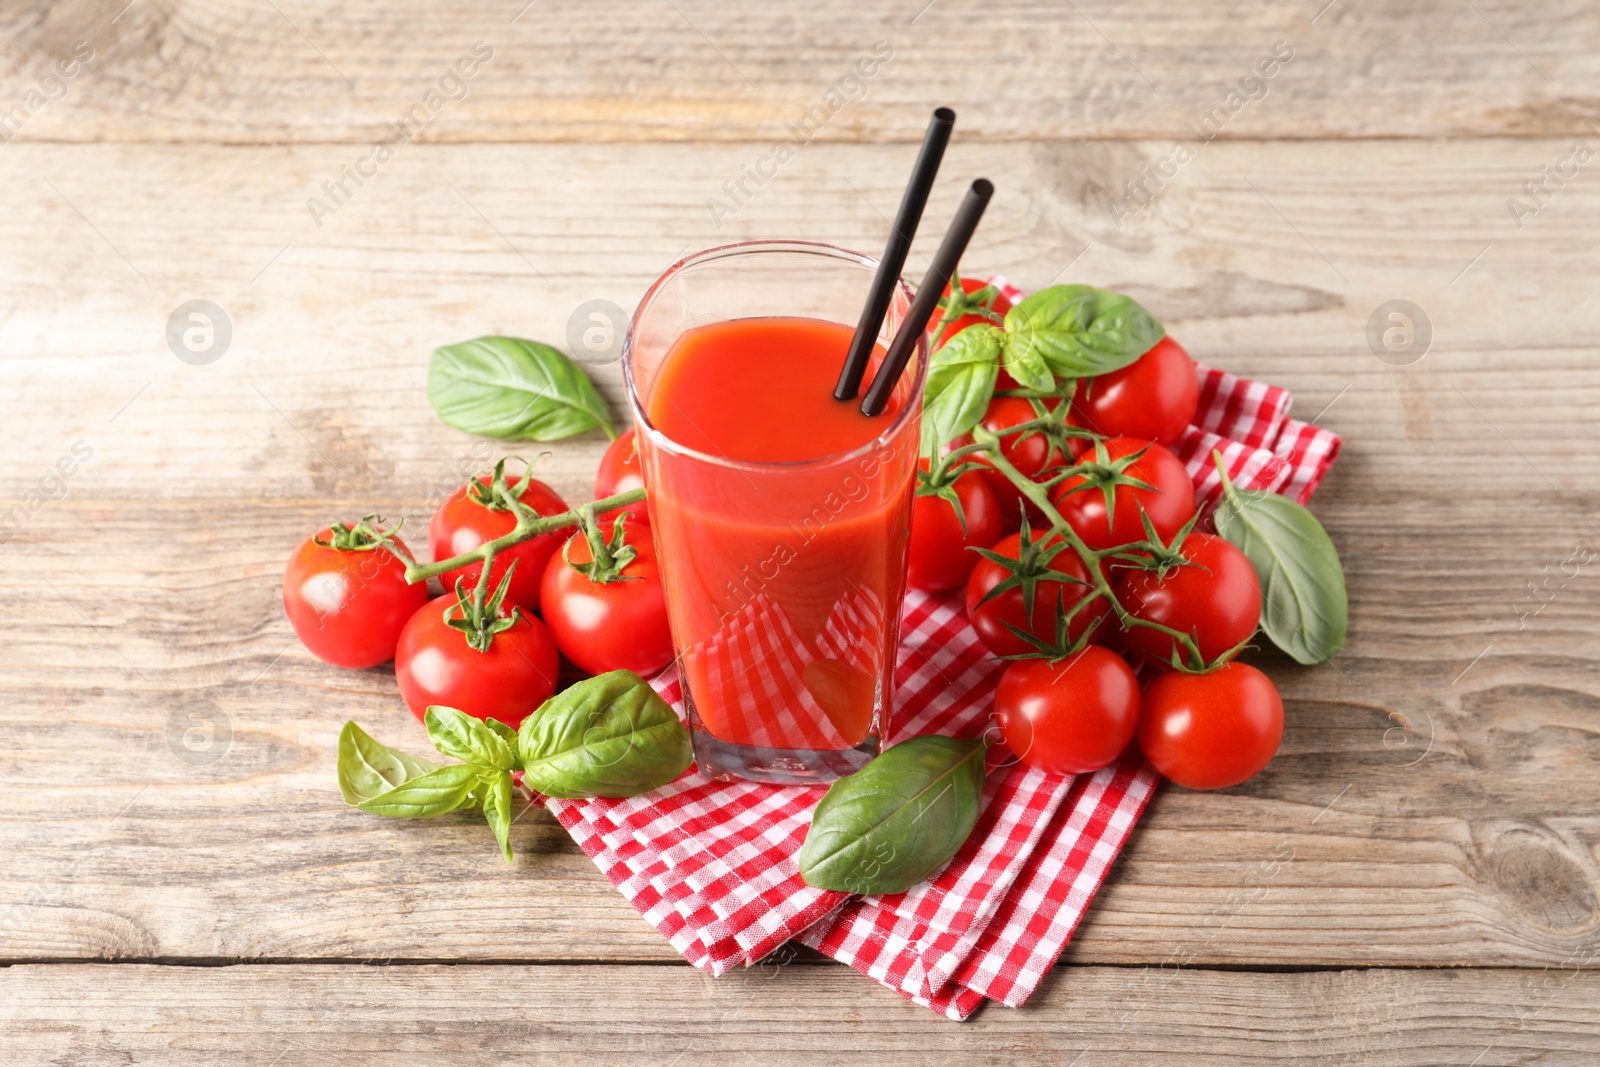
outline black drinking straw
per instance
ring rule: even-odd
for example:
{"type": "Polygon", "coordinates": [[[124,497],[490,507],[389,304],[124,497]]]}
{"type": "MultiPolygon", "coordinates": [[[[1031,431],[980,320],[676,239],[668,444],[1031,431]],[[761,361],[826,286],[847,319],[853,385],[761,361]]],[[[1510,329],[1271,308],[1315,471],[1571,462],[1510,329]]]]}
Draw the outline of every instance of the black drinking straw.
{"type": "Polygon", "coordinates": [[[900,324],[887,353],[861,404],[861,412],[869,417],[882,414],[901,375],[909,362],[916,343],[922,336],[994,191],[992,183],[981,178],[973,182],[961,204],[904,319],[900,324]]]}
{"type": "Polygon", "coordinates": [[[839,401],[853,400],[857,394],[891,299],[894,286],[900,276],[955,121],[955,111],[942,107],[934,111],[875,276],[833,395],[839,401]]]}

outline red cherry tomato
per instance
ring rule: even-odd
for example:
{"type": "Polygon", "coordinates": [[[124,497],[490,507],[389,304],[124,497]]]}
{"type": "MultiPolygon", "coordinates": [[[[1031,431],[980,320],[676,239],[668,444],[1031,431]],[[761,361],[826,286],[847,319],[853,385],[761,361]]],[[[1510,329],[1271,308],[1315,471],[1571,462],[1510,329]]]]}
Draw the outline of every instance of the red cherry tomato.
{"type": "MultiPolygon", "coordinates": [[[[914,497],[909,550],[908,584],[914,588],[932,591],[955,589],[965,584],[980,558],[971,548],[988,548],[1002,536],[1002,518],[998,503],[983,472],[969,470],[959,476],[951,486],[961,507],[966,526],[964,531],[952,505],[942,497],[920,494],[914,497]]],[[[928,461],[921,460],[921,470],[929,470],[928,461]]]]}
{"type": "MultiPolygon", "coordinates": [[[[438,509],[430,522],[430,542],[435,562],[472,550],[513,530],[516,520],[511,512],[493,510],[473,499],[470,483],[451,494],[438,509]]],[[[539,608],[539,589],[544,569],[551,555],[557,552],[566,536],[566,531],[553,531],[524,541],[496,554],[490,577],[490,592],[494,592],[512,561],[519,561],[504,603],[533,611],[539,608]]],[[[541,515],[554,515],[570,510],[564,500],[545,483],[532,479],[518,499],[541,515]]],[[[441,578],[447,592],[453,592],[458,578],[465,578],[469,592],[475,587],[483,565],[477,562],[445,573],[441,578]]],[[[508,478],[514,490],[521,480],[508,478]]],[[[485,486],[488,478],[474,480],[485,486]]]]}
{"type": "MultiPolygon", "coordinates": [[[[978,313],[964,314],[942,329],[932,347],[935,351],[944,345],[956,334],[972,325],[981,324],[999,325],[999,323],[978,313]]],[[[1003,293],[997,292],[992,302],[992,310],[1002,317],[1011,307],[1010,302],[1003,293]]],[[[972,278],[961,278],[961,287],[965,293],[972,294],[984,288],[987,283],[981,280],[972,278]]],[[[935,312],[933,323],[935,327],[943,320],[944,307],[935,312]]],[[[943,294],[948,298],[952,289],[948,284],[943,294]]],[[[1014,380],[1010,386],[998,386],[1002,388],[1017,388],[1014,380]]],[[[1002,371],[1003,378],[1010,377],[1002,371]]]]}
{"type": "MultiPolygon", "coordinates": [[[[560,651],[582,670],[595,675],[622,668],[647,677],[669,664],[674,654],[662,581],[648,526],[625,521],[624,537],[638,554],[622,570],[620,579],[597,583],[567,562],[558,552],[547,563],[541,591],[544,619],[560,651]]],[[[581,533],[572,536],[565,550],[573,563],[591,563],[591,548],[581,533]]]]}
{"type": "MultiPolygon", "coordinates": [[[[595,498],[599,499],[644,487],[644,480],[633,429],[628,429],[612,441],[601,458],[594,489],[595,498]]],[[[625,511],[632,521],[648,524],[649,518],[646,504],[641,502],[597,517],[607,525],[625,511]]]]}
{"type": "Polygon", "coordinates": [[[1152,681],[1144,691],[1137,737],[1142,751],[1163,775],[1190,789],[1214,789],[1230,787],[1253,777],[1271,761],[1279,746],[1283,729],[1283,706],[1275,686],[1262,672],[1244,663],[1231,662],[1215,671],[1197,676],[1171,670],[1152,681]]]}
{"type": "Polygon", "coordinates": [[[1132,738],[1139,722],[1140,692],[1133,671],[1121,657],[1092,643],[1064,661],[1030,659],[1013,662],[1002,675],[995,697],[995,717],[1008,747],[1026,764],[1049,773],[1068,775],[1094,772],[1116,760],[1132,738]]]}
{"type": "MultiPolygon", "coordinates": [[[[1180,549],[1182,556],[1195,566],[1177,566],[1161,578],[1153,571],[1126,571],[1115,584],[1118,600],[1129,614],[1192,635],[1203,659],[1209,661],[1240,644],[1254,632],[1259,622],[1262,603],[1257,575],[1247,557],[1239,549],[1219,536],[1195,532],[1189,534],[1180,549]]],[[[1124,633],[1125,643],[1161,665],[1169,664],[1176,642],[1170,635],[1135,625],[1124,633]]]]}
{"type": "MultiPolygon", "coordinates": [[[[1000,446],[1001,454],[1024,476],[1034,480],[1048,469],[1062,463],[1061,452],[1049,438],[1040,433],[1034,432],[1002,436],[1000,446]]],[[[1031,403],[1026,397],[992,397],[980,424],[985,428],[998,434],[1039,418],[1031,403]]],[[[996,469],[982,470],[1000,505],[1003,530],[1018,529],[1026,500],[1021,491],[996,469]]],[[[988,466],[986,454],[974,455],[975,460],[988,466]]],[[[971,438],[965,435],[956,444],[970,443],[971,438]]],[[[1036,510],[1028,505],[1029,516],[1036,515],[1036,510]]]]}
{"type": "MultiPolygon", "coordinates": [[[[1084,477],[1075,475],[1062,481],[1052,492],[1052,503],[1089,548],[1099,550],[1147,538],[1140,516],[1141,506],[1163,541],[1169,541],[1196,512],[1193,484],[1183,463],[1162,445],[1137,438],[1113,438],[1104,442],[1106,462],[1112,462],[1145,451],[1123,471],[1127,476],[1152,486],[1149,490],[1121,484],[1115,488],[1113,514],[1108,524],[1105,491],[1084,477]]],[[[1086,453],[1081,462],[1093,461],[1097,452],[1086,453]]]]}
{"type": "Polygon", "coordinates": [[[1198,380],[1194,362],[1179,344],[1166,336],[1136,361],[1125,368],[1078,381],[1069,418],[1072,424],[1092,430],[1108,437],[1132,437],[1150,439],[1168,445],[1175,443],[1194,418],[1198,403],[1198,380]]]}
{"type": "MultiPolygon", "coordinates": [[[[487,651],[481,653],[469,645],[465,634],[445,624],[446,611],[454,619],[462,616],[454,593],[432,599],[414,614],[401,634],[395,660],[396,677],[403,700],[420,721],[429,705],[444,705],[481,719],[494,718],[514,729],[556,691],[560,660],[550,634],[538,619],[519,611],[516,625],[495,635],[487,651]]],[[[509,615],[509,605],[501,615],[509,615]]]]}
{"type": "MultiPolygon", "coordinates": [[[[969,618],[982,643],[997,657],[1033,653],[1039,650],[1006,628],[1009,624],[1046,642],[1055,642],[1056,604],[1066,613],[1091,593],[1089,568],[1070,546],[1053,555],[1047,569],[1078,581],[1039,580],[1036,584],[1031,619],[1026,612],[1022,589],[1014,587],[985,602],[984,598],[1013,573],[990,559],[980,559],[967,584],[966,603],[969,618]]],[[[1100,625],[1111,609],[1104,598],[1098,598],[1075,614],[1068,628],[1069,639],[1075,639],[1092,627],[1097,627],[1095,641],[1114,627],[1100,625]]],[[[993,551],[1015,562],[1021,554],[1020,534],[1011,534],[993,546],[993,551]]],[[[1062,543],[1059,535],[1050,536],[1044,543],[1046,549],[1062,543]]]]}
{"type": "MultiPolygon", "coordinates": [[[[332,530],[325,529],[296,548],[286,566],[283,587],[284,609],[299,639],[319,660],[345,668],[369,668],[394,658],[398,639],[408,620],[428,599],[425,583],[407,584],[404,564],[384,547],[344,550],[331,547],[332,530]]],[[[409,555],[406,545],[395,537],[394,544],[409,555]]]]}

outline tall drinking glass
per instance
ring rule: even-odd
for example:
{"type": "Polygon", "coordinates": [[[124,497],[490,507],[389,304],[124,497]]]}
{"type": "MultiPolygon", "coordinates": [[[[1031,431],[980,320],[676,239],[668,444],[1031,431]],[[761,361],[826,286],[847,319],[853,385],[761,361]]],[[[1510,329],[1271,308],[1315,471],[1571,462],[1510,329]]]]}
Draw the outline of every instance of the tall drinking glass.
{"type": "MultiPolygon", "coordinates": [[[[624,352],[624,368],[687,711],[700,770],[709,777],[816,783],[854,772],[876,755],[888,734],[928,349],[922,338],[886,414],[870,424],[853,403],[831,400],[833,382],[877,265],[871,257],[820,243],[759,241],[714,248],[680,260],[654,283],[635,313],[624,352]],[[814,354],[826,380],[773,394],[771,382],[792,382],[814,354]],[[767,401],[752,400],[753,387],[730,393],[728,369],[761,375],[767,401]],[[852,433],[869,435],[864,442],[840,451],[828,444],[852,433]],[[813,404],[814,420],[788,404],[792,399],[813,404]],[[735,458],[740,451],[783,459],[735,458]]],[[[909,307],[912,293],[898,281],[867,381],[909,307]]]]}

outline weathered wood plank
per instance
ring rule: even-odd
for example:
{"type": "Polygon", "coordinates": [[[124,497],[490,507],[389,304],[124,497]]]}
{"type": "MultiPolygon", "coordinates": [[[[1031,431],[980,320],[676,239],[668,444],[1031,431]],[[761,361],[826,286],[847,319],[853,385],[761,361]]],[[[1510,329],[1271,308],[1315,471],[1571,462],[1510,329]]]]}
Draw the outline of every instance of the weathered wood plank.
{"type": "Polygon", "coordinates": [[[441,1065],[482,1063],[486,1056],[511,1056],[520,1062],[665,1063],[682,1056],[738,1066],[800,1056],[843,1065],[918,1064],[936,1051],[979,1065],[1144,1064],[1508,1064],[1589,1065],[1600,1055],[1600,983],[1590,969],[1434,971],[1379,970],[1270,974],[1088,967],[1064,969],[1021,1011],[989,1006],[966,1024],[946,1023],[842,966],[795,963],[712,979],[685,967],[331,967],[19,966],[0,971],[0,1063],[85,1062],[182,1063],[215,1062],[264,1067],[403,1056],[441,1065]]]}
{"type": "Polygon", "coordinates": [[[1600,61],[1588,45],[1600,34],[1600,13],[1582,0],[1528,6],[1488,1],[1473,8],[1438,0],[1407,4],[1243,3],[1222,20],[1206,5],[1096,0],[1055,8],[1022,3],[828,3],[807,6],[607,3],[570,5],[481,0],[463,2],[207,4],[146,0],[32,0],[8,5],[0,20],[6,65],[0,95],[6,107],[42,103],[21,113],[21,139],[277,142],[387,140],[412,106],[432,102],[412,135],[430,141],[791,140],[809,121],[827,140],[915,140],[933,104],[956,106],[965,139],[1185,137],[1215,114],[1226,138],[1479,135],[1588,136],[1600,112],[1600,61]],[[93,56],[62,90],[45,79],[82,41],[93,56]],[[1266,82],[1244,82],[1275,49],[1294,58],[1266,82]],[[440,83],[464,57],[473,77],[440,83]]]}
{"type": "MultiPolygon", "coordinates": [[[[773,234],[877,248],[905,174],[902,148],[816,146],[718,229],[704,203],[749,157],[745,146],[492,146],[422,147],[400,158],[317,230],[304,210],[305,197],[349,160],[347,150],[11,145],[0,164],[15,209],[0,217],[0,275],[8,282],[0,328],[1,395],[23,407],[28,431],[9,444],[0,489],[17,494],[78,437],[103,446],[73,490],[153,496],[166,478],[187,477],[189,493],[219,493],[197,477],[228,465],[234,449],[257,494],[410,499],[450,468],[468,445],[430,417],[422,385],[429,349],[482,332],[508,331],[564,343],[574,311],[593,298],[630,309],[658,271],[684,249],[773,234]],[[185,365],[170,353],[163,330],[178,304],[200,297],[222,305],[234,324],[232,347],[212,366],[185,365]],[[115,469],[130,446],[142,459],[115,469]]],[[[1160,145],[1014,145],[953,149],[930,217],[945,217],[963,176],[987,171],[1002,180],[1001,192],[967,259],[970,271],[1004,271],[1026,286],[1086,280],[1135,292],[1201,360],[1295,388],[1302,418],[1334,403],[1325,420],[1352,439],[1351,467],[1381,454],[1399,480],[1504,478],[1503,485],[1577,493],[1592,486],[1600,455],[1545,432],[1550,425],[1576,428],[1598,397],[1586,339],[1600,329],[1600,311],[1582,282],[1592,254],[1585,236],[1600,225],[1600,184],[1575,180],[1518,231],[1504,202],[1566,150],[1564,141],[1214,145],[1180,172],[1150,208],[1115,226],[1106,196],[1164,151],[1160,145]],[[1432,351],[1412,366],[1388,366],[1370,352],[1365,331],[1377,306],[1396,297],[1420,303],[1433,323],[1432,351]],[[1506,457],[1488,468],[1479,461],[1492,448],[1506,457]],[[1514,438],[1530,467],[1498,436],[1514,438]]],[[[621,396],[614,366],[598,373],[613,399],[621,396]]]]}
{"type": "MultiPolygon", "coordinates": [[[[541,811],[523,816],[514,834],[518,863],[504,867],[480,823],[465,817],[424,824],[392,822],[343,808],[332,783],[336,729],[348,716],[381,737],[426,753],[418,725],[400,705],[387,670],[347,673],[317,663],[297,643],[277,609],[277,558],[319,512],[254,506],[243,545],[187,532],[219,521],[209,508],[145,507],[153,526],[176,531],[163,551],[115,559],[145,577],[133,580],[28,553],[54,588],[29,586],[22,568],[8,584],[0,676],[7,699],[0,730],[3,761],[0,899],[15,902],[0,921],[3,957],[261,957],[666,958],[670,953],[541,811]],[[183,752],[186,729],[204,746],[206,717],[215,723],[214,748],[183,752]],[[182,558],[206,560],[184,574],[182,558]]],[[[1600,793],[1594,779],[1593,595],[1561,597],[1521,636],[1495,621],[1525,548],[1500,545],[1493,530],[1429,538],[1430,524],[1468,515],[1444,509],[1381,534],[1384,509],[1327,501],[1352,571],[1353,641],[1337,668],[1310,671],[1270,662],[1289,706],[1284,752],[1263,777],[1225,796],[1163,791],[1078,936],[1071,959],[1121,962],[1550,962],[1595,942],[1600,793]],[[1437,550],[1485,577],[1467,584],[1432,560],[1437,550]],[[1451,625],[1418,621],[1409,604],[1422,597],[1451,625]],[[1451,685],[1490,641],[1499,645],[1451,685]]],[[[61,508],[42,535],[64,537],[72,559],[93,559],[75,509],[61,508]]],[[[135,544],[141,532],[106,515],[99,537],[135,544]]]]}
{"type": "MultiPolygon", "coordinates": [[[[431,418],[422,385],[431,346],[494,330],[562,341],[573,308],[595,297],[627,307],[683,246],[774,233],[875,247],[903,174],[903,148],[817,146],[718,232],[702,212],[714,179],[748,161],[746,146],[416,147],[317,231],[302,214],[305,192],[349,158],[345,149],[13,145],[0,155],[14,209],[0,216],[0,398],[7,420],[0,502],[23,501],[80,438],[95,452],[0,552],[0,958],[670,958],[671,954],[541,812],[517,824],[518,865],[507,870],[470,820],[410,826],[344,810],[331,783],[334,736],[345,717],[421,750],[425,744],[383,670],[347,674],[317,663],[295,643],[278,605],[281,563],[294,541],[328,518],[376,509],[425,525],[428,503],[486,452],[431,418]],[[174,306],[200,296],[230,310],[234,347],[210,367],[179,362],[162,334],[174,306]],[[232,737],[210,763],[174,751],[192,711],[221,715],[232,737]]],[[[1010,175],[970,262],[1037,287],[1057,276],[1135,290],[1201,360],[1295,388],[1300,411],[1346,434],[1346,453],[1315,502],[1347,559],[1353,612],[1350,646],[1335,666],[1309,671],[1271,661],[1290,711],[1285,752],[1264,777],[1226,796],[1163,792],[1069,951],[1078,962],[1555,964],[1596,944],[1600,787],[1595,786],[1596,602],[1587,567],[1562,569],[1578,540],[1592,545],[1597,459],[1588,422],[1600,385],[1587,340],[1600,324],[1586,288],[1600,187],[1576,180],[1518,232],[1502,202],[1565,142],[1214,144],[1119,232],[1097,195],[1163,152],[1161,145],[1012,145],[952,149],[948,172],[1010,175]],[[1427,358],[1400,368],[1373,357],[1363,335],[1373,307],[1397,295],[1424,305],[1437,331],[1427,358]]],[[[599,441],[555,445],[547,478],[575,498],[588,487],[599,441]]]]}

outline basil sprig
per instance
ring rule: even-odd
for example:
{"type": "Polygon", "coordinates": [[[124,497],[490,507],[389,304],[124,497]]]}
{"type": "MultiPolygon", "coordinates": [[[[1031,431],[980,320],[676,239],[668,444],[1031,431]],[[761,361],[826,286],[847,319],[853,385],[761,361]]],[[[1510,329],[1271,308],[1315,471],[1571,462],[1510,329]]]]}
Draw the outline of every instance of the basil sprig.
{"type": "Polygon", "coordinates": [[[481,720],[444,706],[428,707],[424,721],[431,741],[441,753],[463,762],[441,766],[381,745],[353,722],[346,722],[339,740],[337,768],[340,791],[347,803],[369,813],[402,818],[429,818],[481,807],[508,863],[513,857],[509,840],[514,772],[522,772],[527,786],[552,797],[631,797],[673,781],[689,767],[693,759],[689,735],[672,710],[639,676],[622,670],[582,681],[548,701],[516,731],[493,719],[481,720]]]}
{"type": "Polygon", "coordinates": [[[931,735],[905,741],[885,751],[861,770],[834,782],[817,806],[798,859],[803,880],[812,887],[851,893],[898,893],[930,877],[947,864],[966,841],[979,814],[984,777],[984,742],[931,735]]]}
{"type": "Polygon", "coordinates": [[[517,740],[517,753],[527,786],[557,798],[627,797],[670,783],[694,762],[690,736],[669,705],[646,683],[629,671],[614,671],[591,678],[553,697],[537,714],[523,721],[517,740]]]}
{"type": "Polygon", "coordinates": [[[973,429],[984,415],[1002,367],[1024,388],[1043,393],[1054,389],[1057,378],[1074,379],[1107,373],[1129,365],[1149,350],[1166,334],[1162,325],[1131,297],[1082,285],[1063,285],[1046,288],[1024,299],[1006,314],[1003,328],[979,324],[963,329],[932,355],[924,393],[922,448],[927,455],[973,429]]]}
{"type": "Polygon", "coordinates": [[[1240,492],[1229,479],[1219,455],[1213,454],[1223,484],[1223,499],[1213,516],[1218,533],[1246,554],[1258,576],[1262,598],[1261,627],[1273,643],[1301,664],[1313,665],[1328,661],[1342,649],[1347,631],[1348,601],[1341,562],[1334,544],[1319,521],[1303,506],[1281,495],[1267,492],[1240,492]]]}
{"type": "Polygon", "coordinates": [[[502,439],[556,440],[598,428],[614,439],[617,433],[606,402],[581,368],[558,350],[542,343],[510,337],[489,336],[435,349],[430,361],[428,391],[430,401],[441,421],[467,432],[502,439]]]}

